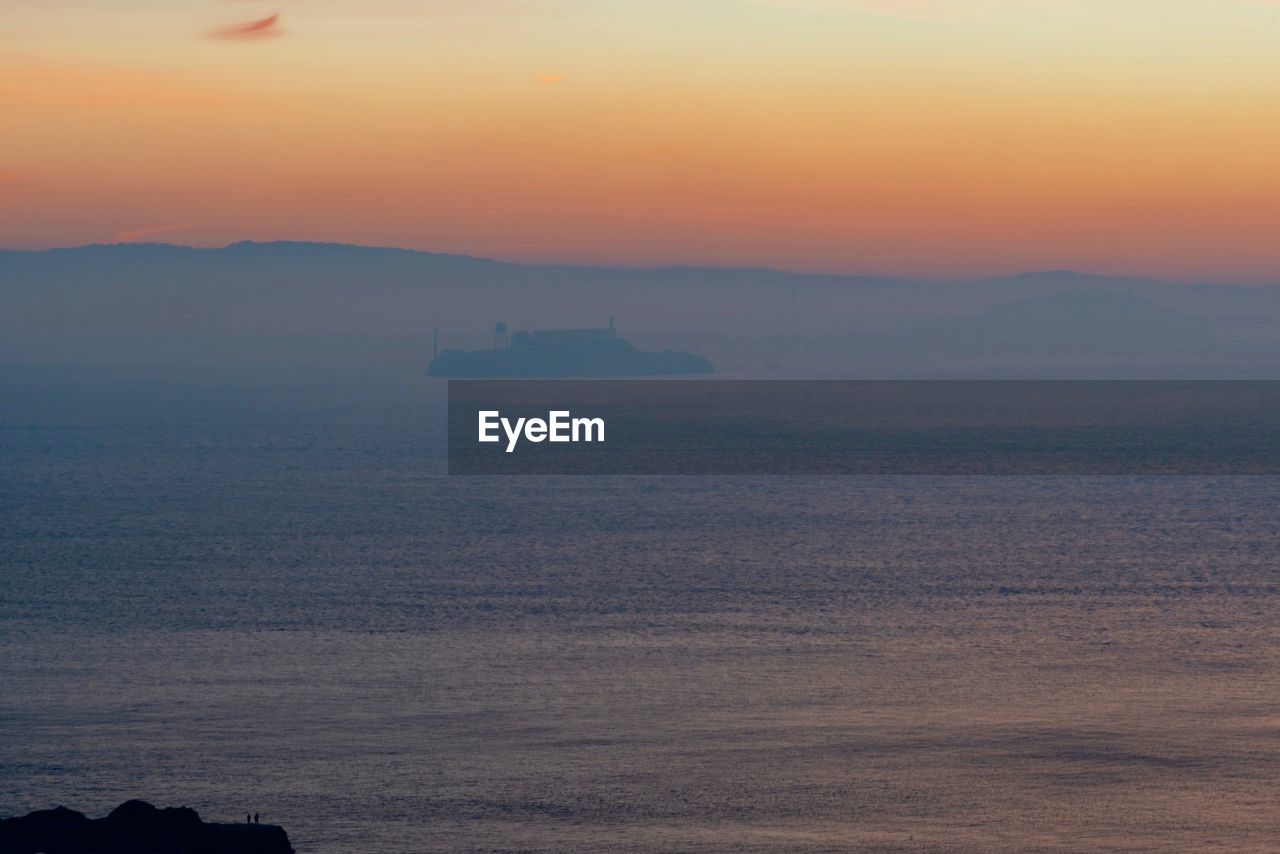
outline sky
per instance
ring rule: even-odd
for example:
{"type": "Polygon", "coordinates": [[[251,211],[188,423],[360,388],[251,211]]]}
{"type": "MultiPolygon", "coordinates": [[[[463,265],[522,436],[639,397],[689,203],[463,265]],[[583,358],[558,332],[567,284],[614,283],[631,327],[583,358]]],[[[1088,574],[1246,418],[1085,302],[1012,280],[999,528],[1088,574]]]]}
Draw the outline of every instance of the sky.
{"type": "Polygon", "coordinates": [[[1280,281],[1280,0],[360,0],[6,0],[0,7],[0,247],[39,248],[99,242],[164,241],[211,247],[245,239],[343,241],[529,261],[583,264],[765,266],[796,270],[958,278],[1059,268],[1184,280],[1280,281]]]}

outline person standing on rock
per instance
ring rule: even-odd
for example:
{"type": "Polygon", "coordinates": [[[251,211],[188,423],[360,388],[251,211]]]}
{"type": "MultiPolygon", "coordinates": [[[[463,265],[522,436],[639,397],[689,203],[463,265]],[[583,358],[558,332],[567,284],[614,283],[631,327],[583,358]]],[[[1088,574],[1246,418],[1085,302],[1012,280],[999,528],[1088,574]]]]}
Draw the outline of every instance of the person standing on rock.
{"type": "Polygon", "coordinates": [[[253,817],[253,822],[255,825],[259,823],[259,813],[254,812],[253,817]]]}

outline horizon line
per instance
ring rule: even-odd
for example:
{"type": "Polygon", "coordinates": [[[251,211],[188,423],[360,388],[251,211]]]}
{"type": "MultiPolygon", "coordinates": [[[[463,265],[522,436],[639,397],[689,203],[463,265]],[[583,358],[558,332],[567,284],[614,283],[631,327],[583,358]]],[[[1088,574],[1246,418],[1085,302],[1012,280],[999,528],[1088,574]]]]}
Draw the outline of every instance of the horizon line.
{"type": "Polygon", "coordinates": [[[1246,287],[1280,287],[1280,281],[1244,282],[1232,279],[1169,279],[1157,276],[1090,272],[1069,268],[1027,269],[973,276],[949,276],[925,277],[849,272],[818,272],[754,265],[680,263],[645,265],[551,261],[514,261],[486,256],[379,244],[367,244],[338,241],[281,239],[266,240],[241,239],[218,246],[204,246],[162,241],[133,241],[97,242],[39,248],[0,247],[0,252],[36,254],[106,248],[165,248],[207,252],[220,252],[239,246],[265,246],[282,245],[343,248],[459,259],[517,267],[626,270],[633,271],[693,270],[719,272],[760,272],[799,277],[864,280],[906,284],[951,283],[976,283],[1032,277],[1056,277],[1141,282],[1192,287],[1198,285],[1224,285],[1246,287]]]}

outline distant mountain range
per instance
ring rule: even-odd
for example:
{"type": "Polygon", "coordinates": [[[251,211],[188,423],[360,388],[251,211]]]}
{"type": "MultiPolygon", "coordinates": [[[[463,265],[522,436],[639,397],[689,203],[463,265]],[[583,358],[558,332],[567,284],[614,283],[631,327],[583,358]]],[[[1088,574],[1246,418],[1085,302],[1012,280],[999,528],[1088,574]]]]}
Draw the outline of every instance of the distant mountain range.
{"type": "Polygon", "coordinates": [[[1280,287],[1166,283],[1053,270],[970,282],[936,282],[790,273],[765,269],[673,268],[647,269],[514,264],[470,257],[336,244],[245,242],[211,250],[163,244],[100,245],[42,251],[0,250],[0,363],[131,364],[289,364],[322,368],[356,364],[391,370],[421,370],[430,356],[432,330],[439,329],[442,346],[487,347],[497,320],[517,329],[604,326],[610,316],[636,345],[689,350],[711,356],[723,373],[751,375],[914,376],[919,375],[1280,376],[1280,287]]]}

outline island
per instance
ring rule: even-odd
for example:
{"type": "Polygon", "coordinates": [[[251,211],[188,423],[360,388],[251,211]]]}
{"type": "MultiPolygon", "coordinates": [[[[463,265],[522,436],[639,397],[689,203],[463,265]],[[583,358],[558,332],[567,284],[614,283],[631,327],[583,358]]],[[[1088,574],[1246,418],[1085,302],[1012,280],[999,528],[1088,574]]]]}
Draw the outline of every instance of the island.
{"type": "Polygon", "coordinates": [[[690,353],[673,351],[649,352],[640,350],[617,334],[611,317],[608,328],[519,331],[509,336],[506,323],[495,324],[494,345],[491,349],[468,351],[457,349],[436,350],[427,372],[430,377],[475,379],[486,378],[586,378],[683,376],[712,374],[714,369],[708,358],[690,353]]]}

